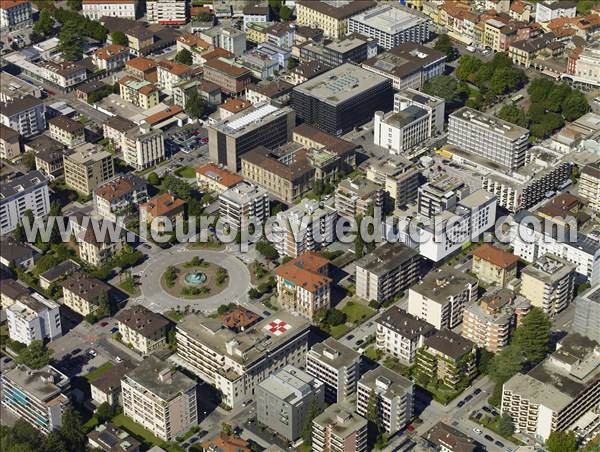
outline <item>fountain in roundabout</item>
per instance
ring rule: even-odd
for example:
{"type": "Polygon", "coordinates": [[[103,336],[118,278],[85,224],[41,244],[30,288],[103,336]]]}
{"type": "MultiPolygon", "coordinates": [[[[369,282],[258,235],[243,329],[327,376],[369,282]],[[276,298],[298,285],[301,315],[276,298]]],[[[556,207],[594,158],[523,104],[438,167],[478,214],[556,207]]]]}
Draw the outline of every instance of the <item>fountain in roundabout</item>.
{"type": "Polygon", "coordinates": [[[185,282],[190,285],[198,285],[203,284],[206,280],[207,279],[206,274],[200,271],[191,271],[193,272],[188,272],[184,278],[185,282]]]}

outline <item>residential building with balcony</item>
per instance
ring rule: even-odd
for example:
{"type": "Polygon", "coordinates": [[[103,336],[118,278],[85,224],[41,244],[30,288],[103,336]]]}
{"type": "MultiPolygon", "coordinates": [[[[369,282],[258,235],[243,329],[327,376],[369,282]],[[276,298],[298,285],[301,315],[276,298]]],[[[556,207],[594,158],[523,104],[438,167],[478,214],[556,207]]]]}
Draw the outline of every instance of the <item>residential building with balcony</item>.
{"type": "Polygon", "coordinates": [[[224,222],[230,226],[230,228],[240,231],[248,226],[249,223],[261,224],[266,220],[270,212],[270,202],[267,190],[244,181],[225,191],[219,195],[219,213],[224,222]]]}
{"type": "Polygon", "coordinates": [[[34,219],[40,217],[45,217],[50,211],[50,202],[48,184],[48,179],[40,171],[34,170],[24,175],[11,178],[5,178],[0,189],[0,236],[14,230],[21,221],[26,212],[29,211],[33,214],[34,219]]]}
{"type": "Polygon", "coordinates": [[[62,335],[62,328],[58,304],[45,298],[36,292],[31,294],[22,296],[6,309],[6,315],[9,337],[13,340],[28,345],[34,340],[43,341],[46,339],[52,340],[62,335]]]}
{"type": "Polygon", "coordinates": [[[594,287],[589,289],[577,297],[575,301],[575,315],[574,317],[572,331],[587,337],[600,343],[600,328],[597,327],[600,325],[600,288],[594,287]]]}
{"type": "Polygon", "coordinates": [[[148,0],[146,3],[146,12],[148,23],[156,23],[164,25],[183,25],[188,22],[189,14],[189,6],[187,1],[175,0],[148,0]]]}
{"type": "Polygon", "coordinates": [[[49,130],[51,138],[61,143],[70,148],[73,148],[85,143],[85,127],[81,122],[74,120],[67,116],[57,116],[48,121],[49,130]]]}
{"type": "Polygon", "coordinates": [[[168,320],[159,314],[153,312],[141,305],[134,305],[132,307],[119,311],[115,317],[121,338],[122,342],[131,346],[136,350],[144,355],[147,355],[167,346],[167,335],[170,324],[168,320]]]}
{"type": "Polygon", "coordinates": [[[138,170],[142,170],[153,166],[165,159],[165,154],[164,135],[161,129],[151,129],[148,123],[143,122],[139,128],[132,128],[122,134],[121,149],[123,153],[123,158],[126,163],[138,170]]]}
{"type": "Polygon", "coordinates": [[[101,302],[108,300],[111,287],[107,284],[80,271],[74,272],[62,282],[63,292],[63,304],[84,317],[89,314],[93,314],[99,307],[101,302]]]}
{"type": "Polygon", "coordinates": [[[159,92],[153,84],[145,80],[140,80],[131,76],[125,76],[119,80],[120,93],[120,97],[124,100],[144,110],[148,110],[159,104],[159,92]]]}
{"type": "Polygon", "coordinates": [[[32,6],[30,1],[24,0],[8,0],[0,3],[0,28],[3,32],[6,31],[17,29],[29,26],[32,24],[32,6]]]}
{"type": "Polygon", "coordinates": [[[112,44],[96,50],[91,58],[95,66],[100,70],[104,70],[109,72],[118,70],[124,67],[126,61],[130,59],[131,55],[128,47],[117,44],[112,44]]]}
{"type": "Polygon", "coordinates": [[[79,147],[76,151],[70,154],[64,154],[63,157],[65,184],[79,192],[85,195],[90,195],[96,187],[109,180],[114,177],[114,166],[113,155],[90,143],[79,147]]]}
{"type": "Polygon", "coordinates": [[[312,421],[312,449],[316,452],[365,452],[368,450],[367,439],[367,431],[368,423],[366,419],[356,414],[350,402],[344,401],[329,406],[312,421]]]}
{"type": "Polygon", "coordinates": [[[30,95],[26,95],[22,97],[0,102],[0,123],[7,127],[9,127],[17,132],[22,136],[27,138],[42,133],[46,128],[46,122],[45,115],[46,109],[45,104],[40,100],[30,95]]]}
{"type": "Polygon", "coordinates": [[[417,206],[417,211],[420,216],[431,219],[442,212],[454,208],[460,200],[469,195],[469,188],[462,179],[448,175],[443,175],[418,187],[417,206]]]}
{"type": "Polygon", "coordinates": [[[94,190],[93,199],[96,212],[101,216],[108,219],[113,222],[116,222],[118,217],[133,213],[139,205],[147,201],[148,197],[147,183],[145,179],[139,177],[132,174],[119,176],[99,186],[94,190]]]}
{"type": "Polygon", "coordinates": [[[339,215],[351,218],[362,217],[377,214],[377,209],[380,209],[380,216],[384,205],[385,197],[383,189],[378,185],[362,176],[351,179],[345,179],[340,182],[335,193],[335,207],[339,215]]]}
{"type": "Polygon", "coordinates": [[[0,158],[7,160],[11,160],[17,157],[21,154],[20,134],[16,131],[9,127],[4,125],[5,124],[0,124],[0,158]]]}
{"type": "Polygon", "coordinates": [[[184,214],[185,202],[169,193],[164,193],[161,195],[157,195],[150,199],[145,203],[140,206],[140,222],[150,225],[151,230],[162,233],[167,229],[165,225],[166,221],[170,221],[174,229],[176,222],[183,220],[184,214]]]}
{"type": "Polygon", "coordinates": [[[391,154],[377,159],[373,159],[367,169],[367,179],[383,187],[389,196],[393,203],[394,208],[402,207],[416,200],[418,191],[421,181],[420,173],[415,165],[409,160],[402,156],[391,154]]]}
{"type": "Polygon", "coordinates": [[[473,251],[473,258],[471,272],[476,275],[479,280],[487,284],[492,284],[501,287],[506,287],[508,283],[517,277],[517,266],[519,258],[511,253],[498,248],[490,244],[484,244],[473,251]]]}
{"type": "Polygon", "coordinates": [[[212,163],[208,163],[196,169],[196,181],[199,188],[204,192],[208,191],[220,194],[229,189],[234,187],[243,181],[243,177],[233,173],[212,163]]]}
{"type": "Polygon", "coordinates": [[[583,167],[579,181],[579,186],[578,195],[584,198],[589,202],[588,206],[595,212],[600,212],[600,164],[596,163],[597,164],[590,164],[583,167]]]}

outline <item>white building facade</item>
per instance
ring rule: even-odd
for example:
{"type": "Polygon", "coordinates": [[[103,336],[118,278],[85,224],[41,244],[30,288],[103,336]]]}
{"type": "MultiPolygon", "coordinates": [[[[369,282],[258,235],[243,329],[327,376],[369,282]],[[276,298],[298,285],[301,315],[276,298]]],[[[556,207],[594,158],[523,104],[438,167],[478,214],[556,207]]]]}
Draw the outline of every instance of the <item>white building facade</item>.
{"type": "Polygon", "coordinates": [[[28,345],[35,340],[43,341],[45,339],[51,340],[62,335],[62,331],[61,322],[58,304],[50,300],[46,299],[36,292],[28,296],[23,297],[7,308],[6,313],[10,338],[23,344],[28,345]]]}

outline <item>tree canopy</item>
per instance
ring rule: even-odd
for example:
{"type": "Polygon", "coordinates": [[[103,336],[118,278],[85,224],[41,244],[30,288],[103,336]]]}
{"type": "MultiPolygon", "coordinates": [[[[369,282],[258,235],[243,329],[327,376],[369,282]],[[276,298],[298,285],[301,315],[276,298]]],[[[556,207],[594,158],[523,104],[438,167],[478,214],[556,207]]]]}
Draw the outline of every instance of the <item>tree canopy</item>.
{"type": "Polygon", "coordinates": [[[534,365],[543,360],[547,354],[550,335],[551,322],[543,311],[538,307],[534,307],[523,319],[520,327],[516,329],[513,342],[521,351],[527,361],[534,365]]]}
{"type": "Polygon", "coordinates": [[[193,64],[193,60],[192,55],[190,51],[184,48],[176,54],[175,59],[177,62],[188,65],[192,65],[193,64]]]}
{"type": "Polygon", "coordinates": [[[51,350],[46,348],[42,341],[38,340],[34,340],[25,348],[21,351],[15,359],[16,363],[24,365],[32,369],[39,369],[50,363],[52,354],[51,350]]]}
{"type": "Polygon", "coordinates": [[[38,34],[42,36],[46,37],[50,35],[53,29],[54,25],[54,21],[50,13],[46,8],[40,11],[38,20],[34,23],[33,27],[33,31],[38,34]]]}
{"type": "Polygon", "coordinates": [[[125,33],[121,31],[115,31],[111,33],[111,40],[113,44],[121,45],[124,46],[128,46],[129,44],[128,39],[125,33]]]}
{"type": "Polygon", "coordinates": [[[454,58],[456,51],[452,44],[451,40],[447,34],[442,34],[438,36],[438,37],[434,46],[434,49],[446,54],[448,61],[454,58]]]}
{"type": "Polygon", "coordinates": [[[463,105],[468,97],[468,88],[463,84],[459,83],[455,77],[443,75],[439,75],[431,79],[425,83],[423,90],[425,93],[443,98],[447,103],[449,108],[455,108],[463,105]]]}
{"type": "Polygon", "coordinates": [[[185,106],[185,112],[192,117],[197,119],[202,117],[204,113],[205,109],[205,101],[198,91],[194,90],[188,97],[185,106]]]}
{"type": "Polygon", "coordinates": [[[74,21],[69,21],[63,25],[58,36],[59,40],[58,47],[62,54],[64,60],[71,61],[77,61],[81,59],[83,55],[83,40],[78,26],[74,21]]]}
{"type": "Polygon", "coordinates": [[[578,450],[576,437],[574,432],[572,431],[567,432],[563,431],[553,431],[546,442],[546,448],[548,452],[575,452],[578,450]]]}

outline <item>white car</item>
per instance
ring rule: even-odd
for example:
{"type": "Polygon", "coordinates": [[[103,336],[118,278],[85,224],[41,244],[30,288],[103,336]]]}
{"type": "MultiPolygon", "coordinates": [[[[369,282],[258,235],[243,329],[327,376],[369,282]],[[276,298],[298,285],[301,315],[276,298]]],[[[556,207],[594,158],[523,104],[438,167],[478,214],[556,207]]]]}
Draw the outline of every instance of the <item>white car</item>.
{"type": "Polygon", "coordinates": [[[122,363],[123,361],[124,360],[120,357],[118,355],[115,359],[116,362],[118,363],[122,363]]]}
{"type": "Polygon", "coordinates": [[[477,434],[481,434],[482,432],[482,430],[478,428],[473,428],[473,432],[477,434]]]}

